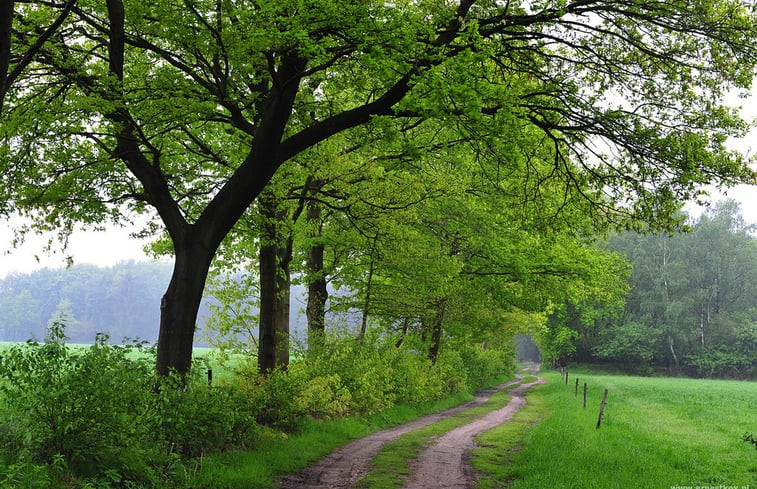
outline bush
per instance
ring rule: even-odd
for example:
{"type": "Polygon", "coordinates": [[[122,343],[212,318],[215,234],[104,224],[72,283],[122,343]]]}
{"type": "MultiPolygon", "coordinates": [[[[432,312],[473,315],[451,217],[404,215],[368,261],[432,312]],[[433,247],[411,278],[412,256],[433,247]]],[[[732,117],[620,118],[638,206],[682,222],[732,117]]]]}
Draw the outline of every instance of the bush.
{"type": "Polygon", "coordinates": [[[454,394],[469,389],[469,382],[467,370],[463,359],[459,352],[452,350],[443,350],[440,354],[434,367],[435,373],[442,384],[442,390],[443,394],[454,394]]]}
{"type": "Polygon", "coordinates": [[[351,393],[344,385],[339,374],[326,374],[316,376],[308,380],[298,394],[295,403],[297,411],[316,418],[326,419],[343,416],[349,413],[353,401],[351,393]]]}
{"type": "Polygon", "coordinates": [[[721,377],[744,378],[752,378],[757,375],[757,363],[753,351],[747,354],[721,349],[704,348],[694,353],[686,356],[683,360],[683,365],[693,374],[700,377],[721,377]]]}
{"type": "Polygon", "coordinates": [[[189,458],[228,449],[248,446],[255,441],[258,431],[253,415],[252,398],[235,386],[210,387],[194,374],[184,379],[173,377],[163,380],[157,390],[152,357],[135,346],[110,346],[105,343],[106,337],[99,335],[91,348],[71,349],[64,344],[64,326],[56,323],[50,329],[46,342],[13,346],[3,351],[0,360],[0,391],[3,395],[0,405],[0,487],[59,487],[65,480],[65,487],[176,487],[187,471],[183,465],[189,458]]]}
{"type": "Polygon", "coordinates": [[[342,387],[350,393],[349,413],[358,414],[373,414],[394,405],[397,398],[397,393],[393,386],[395,375],[395,369],[391,359],[393,354],[382,347],[379,340],[369,335],[361,341],[351,337],[341,338],[336,336],[327,341],[326,345],[307,354],[303,360],[304,365],[300,367],[303,378],[308,380],[320,376],[329,376],[338,375],[342,387]]]}
{"type": "Polygon", "coordinates": [[[254,411],[252,399],[235,385],[223,385],[211,387],[197,374],[187,379],[182,379],[178,376],[170,377],[162,382],[160,392],[157,396],[157,419],[163,439],[162,443],[171,451],[179,454],[184,458],[192,458],[233,448],[244,448],[254,442],[260,432],[253,416],[254,411]]]}
{"type": "Polygon", "coordinates": [[[515,368],[514,361],[514,353],[510,351],[498,349],[487,349],[472,345],[467,345],[459,349],[459,354],[462,360],[465,370],[468,387],[475,389],[483,386],[487,381],[500,376],[514,372],[515,368]]]}
{"type": "Polygon", "coordinates": [[[150,367],[146,363],[126,358],[132,347],[112,347],[105,344],[107,338],[99,335],[91,348],[74,353],[64,345],[63,325],[54,323],[50,329],[45,344],[30,343],[5,349],[0,362],[0,389],[5,396],[5,414],[0,432],[0,445],[6,448],[6,458],[10,458],[8,451],[13,449],[17,460],[28,459],[31,464],[63,465],[68,472],[84,477],[96,477],[110,471],[125,472],[144,483],[153,482],[154,472],[151,468],[159,454],[150,439],[149,427],[142,420],[149,417],[149,391],[153,379],[150,367]]]}

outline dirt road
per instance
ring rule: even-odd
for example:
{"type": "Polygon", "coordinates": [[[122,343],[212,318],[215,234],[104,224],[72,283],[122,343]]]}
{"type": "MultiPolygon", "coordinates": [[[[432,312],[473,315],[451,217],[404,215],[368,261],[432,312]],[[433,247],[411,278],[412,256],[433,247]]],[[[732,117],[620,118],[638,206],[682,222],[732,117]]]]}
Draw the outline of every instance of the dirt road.
{"type": "Polygon", "coordinates": [[[522,385],[508,392],[513,397],[505,407],[491,412],[481,418],[452,430],[438,438],[435,443],[422,452],[411,468],[411,475],[403,489],[466,489],[474,487],[474,475],[468,459],[471,450],[476,447],[474,437],[511,419],[514,414],[525,405],[524,392],[530,388],[545,381],[541,378],[534,382],[522,385]]]}
{"type": "MultiPolygon", "coordinates": [[[[496,392],[518,383],[522,377],[516,373],[516,380],[478,392],[473,401],[449,410],[429,415],[409,423],[378,432],[350,443],[300,472],[286,477],[281,482],[280,489],[349,489],[370,470],[370,462],[386,443],[394,440],[404,434],[484,403],[496,392]]],[[[460,488],[472,487],[472,472],[466,459],[468,453],[475,445],[473,439],[476,435],[507,420],[524,405],[523,392],[542,381],[522,385],[509,392],[514,398],[503,408],[492,412],[470,423],[453,430],[440,437],[433,445],[423,452],[413,466],[412,474],[405,487],[417,489],[460,488]]]]}

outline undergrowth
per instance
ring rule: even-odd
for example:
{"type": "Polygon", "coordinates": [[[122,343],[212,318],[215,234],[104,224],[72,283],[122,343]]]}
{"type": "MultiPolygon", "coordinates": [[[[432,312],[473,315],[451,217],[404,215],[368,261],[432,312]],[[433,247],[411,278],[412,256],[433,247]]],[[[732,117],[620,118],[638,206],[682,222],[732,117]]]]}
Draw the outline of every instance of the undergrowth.
{"type": "Polygon", "coordinates": [[[5,348],[0,357],[0,487],[85,488],[237,487],[232,484],[219,486],[218,468],[234,465],[236,473],[255,470],[251,458],[261,459],[270,470],[261,476],[265,486],[270,483],[271,473],[293,469],[349,440],[376,429],[413,418],[431,409],[441,408],[434,401],[463,402],[469,390],[479,387],[484,378],[513,371],[512,352],[472,347],[445,351],[434,365],[408,342],[401,349],[377,336],[358,341],[351,338],[331,338],[322,349],[305,354],[285,372],[279,370],[266,377],[257,374],[255,359],[237,361],[230,375],[211,387],[199,369],[185,377],[155,378],[153,357],[142,345],[110,346],[102,335],[89,348],[67,348],[63,323],[51,325],[46,342],[19,344],[5,348]]]}

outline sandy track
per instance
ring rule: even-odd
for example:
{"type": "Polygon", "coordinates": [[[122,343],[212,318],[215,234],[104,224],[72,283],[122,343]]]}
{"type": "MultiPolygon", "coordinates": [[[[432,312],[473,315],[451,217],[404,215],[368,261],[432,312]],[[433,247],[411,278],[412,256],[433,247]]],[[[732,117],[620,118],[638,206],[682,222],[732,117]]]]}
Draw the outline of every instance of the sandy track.
{"type": "Polygon", "coordinates": [[[525,405],[524,393],[531,387],[544,382],[540,377],[537,381],[522,385],[508,392],[513,397],[507,405],[472,422],[454,429],[439,437],[434,444],[422,452],[418,458],[411,466],[411,475],[403,489],[467,489],[476,486],[473,471],[468,459],[472,448],[476,447],[474,437],[511,419],[514,414],[525,405]]]}
{"type": "MultiPolygon", "coordinates": [[[[449,417],[467,409],[481,405],[488,401],[492,394],[519,382],[521,377],[516,373],[516,380],[477,392],[474,400],[454,408],[420,418],[412,422],[377,432],[373,434],[350,443],[330,454],[318,462],[295,474],[287,476],[281,481],[280,489],[344,489],[352,487],[355,483],[370,471],[370,462],[385,444],[398,438],[405,433],[424,427],[441,419],[449,417]]],[[[434,488],[447,486],[439,486],[434,483],[428,486],[412,486],[434,488]]],[[[448,486],[451,487],[466,487],[468,486],[448,486]]]]}

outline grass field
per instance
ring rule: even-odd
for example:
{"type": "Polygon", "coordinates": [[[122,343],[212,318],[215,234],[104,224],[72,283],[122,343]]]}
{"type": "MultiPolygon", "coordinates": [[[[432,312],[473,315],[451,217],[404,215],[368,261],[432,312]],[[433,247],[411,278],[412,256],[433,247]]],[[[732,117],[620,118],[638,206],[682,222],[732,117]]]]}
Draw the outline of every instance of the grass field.
{"type": "Polygon", "coordinates": [[[666,489],[682,488],[757,489],[757,449],[743,440],[745,432],[757,434],[757,382],[750,382],[595,375],[587,372],[577,373],[582,387],[585,381],[589,386],[588,407],[582,408],[582,393],[574,397],[575,378],[572,373],[567,386],[558,373],[546,372],[548,383],[527,394],[528,406],[516,416],[513,423],[505,424],[480,436],[478,442],[484,447],[474,453],[474,464],[481,477],[479,488],[504,487],[515,489],[574,488],[633,488],[666,489]],[[605,388],[610,390],[601,429],[595,429],[602,393],[605,388]]]}

